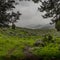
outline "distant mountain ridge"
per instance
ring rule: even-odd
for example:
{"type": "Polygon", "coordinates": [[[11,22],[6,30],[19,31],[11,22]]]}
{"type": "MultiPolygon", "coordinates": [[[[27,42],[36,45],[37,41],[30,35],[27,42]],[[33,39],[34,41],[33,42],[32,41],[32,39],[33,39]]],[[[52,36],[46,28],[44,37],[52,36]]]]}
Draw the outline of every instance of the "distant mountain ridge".
{"type": "Polygon", "coordinates": [[[37,25],[31,24],[33,25],[27,25],[27,28],[36,29],[50,29],[55,28],[55,25],[54,24],[50,25],[50,24],[41,25],[37,25]]]}

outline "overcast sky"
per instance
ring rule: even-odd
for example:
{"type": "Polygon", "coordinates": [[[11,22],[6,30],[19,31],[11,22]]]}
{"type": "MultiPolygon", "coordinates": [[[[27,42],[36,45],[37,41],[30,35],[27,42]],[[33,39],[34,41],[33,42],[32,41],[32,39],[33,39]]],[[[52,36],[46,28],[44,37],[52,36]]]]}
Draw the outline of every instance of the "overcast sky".
{"type": "Polygon", "coordinates": [[[50,21],[50,19],[43,19],[41,15],[42,15],[42,13],[38,11],[38,8],[40,3],[36,4],[34,2],[30,1],[31,2],[25,1],[21,2],[20,2],[18,6],[17,4],[15,11],[20,11],[22,14],[19,21],[18,21],[16,25],[21,27],[25,27],[35,25],[40,25],[38,24],[43,25],[48,24],[50,21]]]}

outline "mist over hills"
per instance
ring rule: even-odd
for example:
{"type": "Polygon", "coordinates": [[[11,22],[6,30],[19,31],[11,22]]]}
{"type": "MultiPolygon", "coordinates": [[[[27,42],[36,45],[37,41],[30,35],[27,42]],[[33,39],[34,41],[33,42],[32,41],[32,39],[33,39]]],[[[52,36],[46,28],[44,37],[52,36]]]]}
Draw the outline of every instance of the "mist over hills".
{"type": "Polygon", "coordinates": [[[51,24],[40,25],[41,24],[37,25],[31,24],[32,25],[27,25],[27,28],[34,29],[54,29],[55,27],[55,25],[54,24],[50,25],[51,24]]]}

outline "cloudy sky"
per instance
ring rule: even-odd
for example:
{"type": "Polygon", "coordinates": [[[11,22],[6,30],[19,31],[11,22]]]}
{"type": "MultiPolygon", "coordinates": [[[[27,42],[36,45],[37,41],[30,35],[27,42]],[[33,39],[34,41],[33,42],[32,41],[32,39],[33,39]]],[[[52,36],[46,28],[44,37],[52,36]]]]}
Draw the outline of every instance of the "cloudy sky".
{"type": "Polygon", "coordinates": [[[37,25],[44,25],[49,23],[50,21],[50,19],[43,19],[41,15],[42,15],[42,13],[38,11],[38,6],[39,8],[40,3],[36,4],[34,2],[30,1],[31,2],[25,1],[21,2],[20,2],[18,6],[17,4],[15,11],[20,11],[22,14],[19,21],[15,24],[18,26],[23,27],[27,27],[37,25]]]}

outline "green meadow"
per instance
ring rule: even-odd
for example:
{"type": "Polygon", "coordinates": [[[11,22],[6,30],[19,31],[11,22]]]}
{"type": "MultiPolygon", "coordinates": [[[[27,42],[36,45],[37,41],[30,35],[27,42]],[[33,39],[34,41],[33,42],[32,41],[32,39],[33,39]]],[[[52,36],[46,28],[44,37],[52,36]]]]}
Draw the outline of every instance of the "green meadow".
{"type": "Polygon", "coordinates": [[[54,60],[52,59],[56,60],[54,59],[59,60],[60,58],[60,32],[58,32],[54,29],[43,30],[39,29],[31,29],[21,28],[17,28],[14,30],[10,28],[0,28],[0,60],[54,60]]]}

